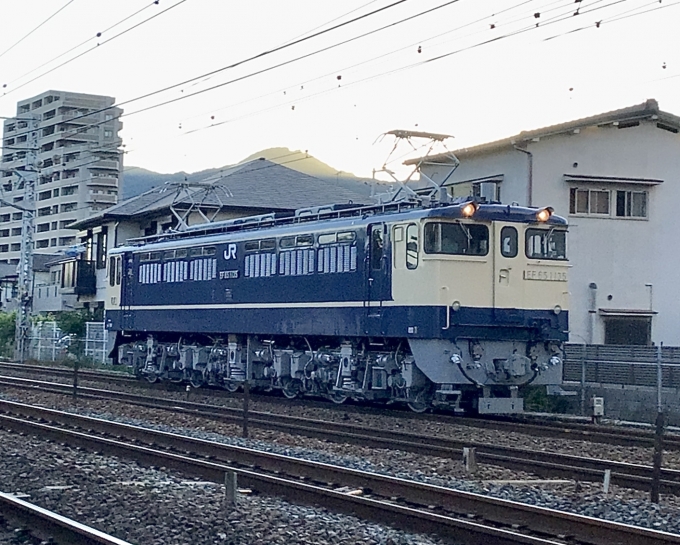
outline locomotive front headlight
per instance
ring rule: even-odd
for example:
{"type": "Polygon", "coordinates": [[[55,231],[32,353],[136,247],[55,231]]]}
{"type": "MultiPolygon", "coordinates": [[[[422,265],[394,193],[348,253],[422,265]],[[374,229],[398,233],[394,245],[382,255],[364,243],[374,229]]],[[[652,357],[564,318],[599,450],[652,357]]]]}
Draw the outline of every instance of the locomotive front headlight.
{"type": "Polygon", "coordinates": [[[460,354],[455,353],[450,357],[450,361],[455,365],[458,365],[462,363],[462,358],[460,354]]]}
{"type": "Polygon", "coordinates": [[[454,301],[451,305],[451,307],[454,312],[458,312],[460,310],[461,306],[460,302],[458,301],[454,301]]]}
{"type": "Polygon", "coordinates": [[[556,315],[558,315],[561,313],[562,309],[560,305],[556,305],[553,309],[553,313],[556,315]]]}
{"type": "Polygon", "coordinates": [[[471,217],[477,210],[479,206],[476,202],[472,201],[464,205],[461,209],[461,214],[465,217],[471,217]]]}
{"type": "Polygon", "coordinates": [[[547,207],[540,210],[536,213],[536,217],[537,221],[541,222],[545,222],[548,221],[553,214],[554,210],[552,207],[547,207]]]}
{"type": "Polygon", "coordinates": [[[562,362],[561,358],[557,356],[553,356],[549,359],[549,363],[553,366],[557,366],[561,364],[562,362]]]}

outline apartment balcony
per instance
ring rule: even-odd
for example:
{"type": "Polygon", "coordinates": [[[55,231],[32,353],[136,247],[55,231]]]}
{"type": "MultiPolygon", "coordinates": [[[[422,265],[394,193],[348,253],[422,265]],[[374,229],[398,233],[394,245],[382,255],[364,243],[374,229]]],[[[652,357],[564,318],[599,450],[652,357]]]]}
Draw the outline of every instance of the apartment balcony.
{"type": "Polygon", "coordinates": [[[100,193],[95,193],[89,192],[86,202],[89,203],[110,204],[112,205],[117,203],[117,195],[104,194],[100,193]]]}
{"type": "Polygon", "coordinates": [[[107,187],[109,188],[118,186],[118,178],[109,176],[91,176],[86,182],[88,186],[92,186],[107,187]]]}
{"type": "Polygon", "coordinates": [[[76,259],[71,261],[67,261],[62,264],[62,293],[67,294],[72,293],[76,295],[96,295],[96,262],[76,259]]]}
{"type": "Polygon", "coordinates": [[[91,134],[83,133],[76,131],[64,131],[59,133],[61,139],[70,141],[85,142],[96,142],[100,139],[98,134],[91,134]]]}
{"type": "Polygon", "coordinates": [[[120,165],[118,160],[101,160],[97,162],[89,164],[89,168],[96,169],[108,169],[119,170],[120,165]]]}

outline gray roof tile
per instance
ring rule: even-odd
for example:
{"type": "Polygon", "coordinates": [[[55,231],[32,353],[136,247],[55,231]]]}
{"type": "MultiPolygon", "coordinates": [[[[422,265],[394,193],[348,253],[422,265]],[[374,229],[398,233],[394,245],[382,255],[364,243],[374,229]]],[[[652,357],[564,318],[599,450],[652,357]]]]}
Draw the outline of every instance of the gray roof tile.
{"type": "Polygon", "coordinates": [[[129,218],[161,211],[174,203],[178,206],[201,202],[206,206],[214,206],[277,210],[292,210],[313,206],[344,203],[370,203],[371,182],[367,180],[338,179],[334,180],[314,177],[264,159],[260,159],[223,170],[220,174],[201,181],[199,185],[191,183],[183,188],[181,184],[169,183],[117,204],[98,214],[74,224],[75,228],[82,229],[100,224],[107,219],[129,218]]]}

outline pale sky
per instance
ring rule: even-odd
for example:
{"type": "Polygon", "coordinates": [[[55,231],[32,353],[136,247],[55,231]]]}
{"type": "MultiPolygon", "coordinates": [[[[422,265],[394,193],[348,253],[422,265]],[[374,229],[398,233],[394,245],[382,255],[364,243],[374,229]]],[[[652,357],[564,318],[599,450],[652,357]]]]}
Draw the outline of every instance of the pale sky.
{"type": "Polygon", "coordinates": [[[656,97],[662,109],[680,116],[680,0],[422,0],[250,0],[242,2],[219,0],[135,0],[0,0],[0,117],[16,115],[16,102],[51,89],[114,96],[127,115],[122,118],[126,168],[133,165],[161,172],[192,171],[232,164],[263,148],[282,146],[306,151],[341,171],[368,176],[385,161],[393,142],[389,138],[375,143],[381,134],[395,128],[454,134],[448,146],[453,149],[505,137],[519,132],[640,103],[656,97]],[[327,33],[260,58],[137,101],[129,101],[225,67],[389,5],[396,5],[327,33]],[[432,12],[324,52],[320,50],[439,6],[432,12]],[[137,110],[246,77],[192,97],[136,114],[137,110]],[[307,58],[258,74],[253,73],[316,52],[307,58]],[[41,74],[79,54],[83,55],[46,74],[41,74]],[[523,30],[527,31],[488,43],[482,43],[523,30]],[[63,7],[29,36],[25,36],[63,7]]]}

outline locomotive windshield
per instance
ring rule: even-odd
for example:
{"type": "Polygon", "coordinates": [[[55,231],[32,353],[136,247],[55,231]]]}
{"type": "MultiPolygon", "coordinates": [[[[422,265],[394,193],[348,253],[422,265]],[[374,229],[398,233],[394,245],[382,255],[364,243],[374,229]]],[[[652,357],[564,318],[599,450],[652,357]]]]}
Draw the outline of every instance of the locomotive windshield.
{"type": "Polygon", "coordinates": [[[526,257],[536,259],[566,260],[566,230],[563,229],[559,230],[554,228],[550,229],[527,229],[526,234],[526,257]]]}
{"type": "Polygon", "coordinates": [[[432,222],[425,225],[425,241],[424,248],[426,253],[431,254],[466,255],[482,256],[487,255],[489,246],[489,231],[487,226],[478,224],[450,223],[436,223],[432,222]]]}

